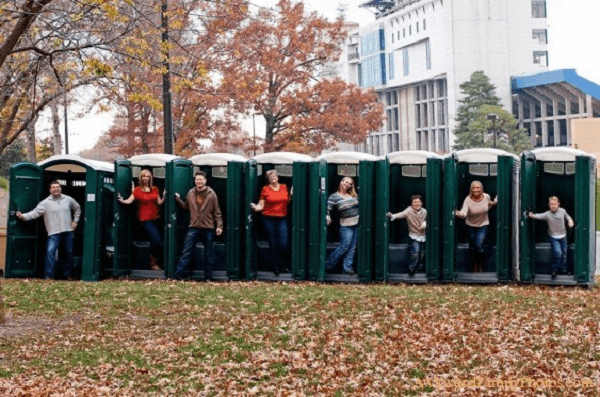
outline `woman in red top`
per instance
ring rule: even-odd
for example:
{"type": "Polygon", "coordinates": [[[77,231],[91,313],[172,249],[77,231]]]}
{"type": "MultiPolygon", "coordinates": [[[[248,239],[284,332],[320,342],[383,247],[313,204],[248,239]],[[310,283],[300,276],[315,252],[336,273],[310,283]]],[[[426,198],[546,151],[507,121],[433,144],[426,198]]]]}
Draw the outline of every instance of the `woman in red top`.
{"type": "Polygon", "coordinates": [[[288,202],[292,199],[285,184],[279,184],[277,170],[270,170],[265,173],[270,185],[263,186],[258,204],[251,203],[250,206],[256,212],[262,212],[263,216],[263,224],[268,236],[269,244],[272,260],[274,274],[279,276],[280,265],[283,261],[283,257],[288,249],[288,228],[286,219],[288,202]]]}
{"type": "Polygon", "coordinates": [[[162,243],[162,239],[155,221],[159,218],[159,206],[163,204],[165,195],[161,198],[157,187],[153,186],[153,179],[150,170],[141,170],[138,180],[138,187],[135,188],[129,198],[125,201],[118,193],[118,201],[122,204],[130,204],[136,199],[139,204],[138,218],[145,230],[149,238],[151,251],[150,256],[150,270],[162,270],[158,264],[158,260],[162,243]]]}

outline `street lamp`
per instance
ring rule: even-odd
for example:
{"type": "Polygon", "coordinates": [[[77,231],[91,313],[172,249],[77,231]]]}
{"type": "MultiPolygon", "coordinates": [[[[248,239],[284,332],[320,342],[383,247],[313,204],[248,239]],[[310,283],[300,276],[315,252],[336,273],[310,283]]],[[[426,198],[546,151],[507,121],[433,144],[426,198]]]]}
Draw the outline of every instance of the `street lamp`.
{"type": "Polygon", "coordinates": [[[487,115],[487,119],[491,121],[492,121],[493,144],[493,148],[497,148],[497,136],[496,132],[495,123],[498,118],[498,115],[494,113],[491,113],[487,115]]]}

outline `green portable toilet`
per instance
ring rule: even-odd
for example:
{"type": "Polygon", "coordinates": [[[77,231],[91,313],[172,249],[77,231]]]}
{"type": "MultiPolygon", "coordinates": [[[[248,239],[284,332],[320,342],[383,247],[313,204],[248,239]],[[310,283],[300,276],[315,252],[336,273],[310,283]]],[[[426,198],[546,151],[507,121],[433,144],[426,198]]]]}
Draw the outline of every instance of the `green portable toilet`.
{"type": "MultiPolygon", "coordinates": [[[[213,268],[213,279],[218,280],[239,280],[243,278],[244,227],[245,200],[239,198],[244,198],[244,168],[248,160],[242,156],[226,153],[210,153],[193,156],[190,160],[194,167],[194,176],[197,171],[204,171],[207,176],[207,185],[213,189],[217,195],[224,224],[223,233],[219,236],[215,236],[215,252],[218,262],[213,268]]],[[[197,264],[200,260],[205,260],[204,248],[199,241],[195,256],[197,264]]],[[[194,271],[194,278],[201,279],[205,278],[203,272],[194,271]]]]}
{"type": "Polygon", "coordinates": [[[443,224],[442,219],[442,173],[443,157],[435,153],[426,151],[402,151],[388,154],[377,161],[376,179],[375,230],[375,281],[423,283],[439,280],[441,276],[441,260],[442,256],[441,231],[443,224]],[[414,194],[422,197],[423,206],[427,211],[427,216],[425,272],[410,276],[408,271],[410,261],[411,241],[406,220],[389,221],[386,215],[388,211],[394,213],[401,212],[411,205],[410,199],[414,194]]]}
{"type": "Polygon", "coordinates": [[[519,164],[518,157],[502,150],[482,148],[464,150],[448,154],[444,160],[444,192],[443,263],[442,280],[466,283],[491,283],[512,281],[516,276],[518,266],[519,174],[519,164]],[[492,200],[498,196],[498,205],[488,213],[490,222],[485,242],[486,254],[483,272],[473,272],[473,267],[469,252],[467,227],[464,220],[455,216],[454,211],[461,208],[464,200],[469,195],[470,183],[475,180],[481,181],[485,193],[489,194],[492,200]]]}
{"type": "Polygon", "coordinates": [[[244,212],[246,224],[245,246],[245,275],[247,279],[288,281],[293,280],[303,280],[307,279],[308,213],[308,176],[310,163],[313,159],[307,155],[289,152],[273,152],[255,156],[246,163],[246,201],[244,212]],[[279,182],[287,185],[288,191],[293,187],[293,198],[288,208],[288,227],[290,251],[287,255],[290,267],[289,271],[282,270],[279,276],[274,275],[271,262],[268,239],[260,218],[262,215],[251,210],[250,203],[258,203],[262,188],[268,184],[266,172],[274,168],[279,176],[279,182]]]}
{"type": "MultiPolygon", "coordinates": [[[[76,200],[81,205],[81,217],[74,235],[73,255],[74,259],[73,277],[81,276],[84,281],[95,281],[99,279],[103,268],[110,262],[113,241],[110,227],[112,220],[112,208],[106,203],[112,203],[114,168],[110,163],[85,159],[75,155],[56,155],[36,164],[26,162],[14,164],[10,170],[10,196],[7,237],[6,266],[6,277],[33,277],[43,275],[47,237],[43,218],[27,222],[20,221],[16,216],[17,211],[24,213],[33,210],[39,202],[49,196],[49,183],[55,179],[61,184],[62,192],[76,200]]],[[[60,259],[56,269],[62,265],[60,259]]]]}
{"type": "Polygon", "coordinates": [[[191,162],[170,154],[144,154],[125,159],[119,159],[114,162],[115,176],[115,189],[123,198],[127,198],[131,195],[133,188],[142,169],[147,169],[151,171],[154,184],[162,195],[165,189],[172,194],[167,194],[158,223],[159,229],[164,231],[163,236],[164,253],[162,265],[164,270],[155,271],[148,269],[148,259],[150,252],[150,246],[145,232],[141,226],[137,216],[137,206],[135,202],[130,205],[119,204],[116,194],[113,203],[115,210],[114,220],[115,228],[115,242],[113,268],[109,274],[116,276],[127,276],[144,279],[172,277],[176,250],[174,246],[181,238],[182,229],[187,230],[186,220],[178,219],[174,193],[185,194],[193,183],[191,162]]]}
{"type": "Polygon", "coordinates": [[[311,165],[310,179],[309,242],[309,276],[311,280],[352,283],[374,281],[374,229],[375,203],[375,170],[377,157],[365,153],[355,152],[334,152],[320,156],[311,165]],[[332,222],[330,226],[326,225],[327,205],[328,197],[337,191],[340,180],[347,176],[354,178],[358,195],[359,205],[359,216],[358,241],[355,256],[355,267],[358,273],[352,276],[342,274],[342,267],[340,262],[338,271],[329,274],[325,268],[327,257],[339,245],[339,220],[336,213],[332,214],[332,222]]]}
{"type": "Polygon", "coordinates": [[[521,155],[521,217],[520,222],[521,230],[520,281],[542,284],[569,285],[585,285],[590,286],[595,284],[595,248],[596,161],[594,156],[580,150],[558,147],[548,147],[525,152],[521,155]],[[553,280],[550,274],[552,256],[547,233],[547,223],[528,218],[528,212],[541,213],[549,211],[548,200],[552,195],[559,198],[561,205],[573,219],[575,223],[574,230],[567,233],[567,263],[568,275],[559,275],[553,280]]]}

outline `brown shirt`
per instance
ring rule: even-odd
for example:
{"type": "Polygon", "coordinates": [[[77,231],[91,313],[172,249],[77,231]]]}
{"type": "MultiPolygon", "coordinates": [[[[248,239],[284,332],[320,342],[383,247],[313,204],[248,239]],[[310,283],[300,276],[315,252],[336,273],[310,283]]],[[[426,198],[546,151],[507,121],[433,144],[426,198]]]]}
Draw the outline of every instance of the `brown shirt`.
{"type": "Polygon", "coordinates": [[[423,207],[418,211],[416,211],[410,206],[403,211],[399,213],[395,216],[395,219],[406,219],[409,232],[409,236],[414,239],[425,236],[425,230],[422,230],[423,224],[426,220],[427,212],[423,207]]]}
{"type": "Polygon", "coordinates": [[[466,219],[465,221],[466,225],[474,227],[480,227],[484,226],[489,225],[489,216],[488,218],[489,204],[492,202],[490,196],[484,192],[482,201],[477,202],[473,201],[469,195],[464,201],[461,211],[466,214],[466,219]]]}
{"type": "Polygon", "coordinates": [[[178,204],[185,209],[189,209],[190,213],[190,223],[189,227],[193,228],[218,229],[223,229],[223,224],[222,217],[217,197],[215,192],[210,187],[206,187],[203,191],[198,192],[195,187],[190,190],[186,196],[186,201],[178,200],[178,204]]]}

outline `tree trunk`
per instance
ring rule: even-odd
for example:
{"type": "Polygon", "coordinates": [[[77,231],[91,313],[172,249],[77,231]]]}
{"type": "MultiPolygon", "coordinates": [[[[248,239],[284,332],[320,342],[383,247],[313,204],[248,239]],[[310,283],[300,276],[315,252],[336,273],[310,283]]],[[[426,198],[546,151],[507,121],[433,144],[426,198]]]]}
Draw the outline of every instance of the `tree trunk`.
{"type": "Polygon", "coordinates": [[[276,125],[276,119],[273,115],[263,114],[264,118],[266,122],[265,133],[265,151],[273,151],[272,147],[274,138],[274,134],[276,125]]]}
{"type": "Polygon", "coordinates": [[[35,133],[35,125],[39,116],[37,114],[34,119],[29,124],[26,130],[26,152],[27,160],[33,163],[37,163],[36,149],[35,142],[36,144],[35,133]]]}
{"type": "Polygon", "coordinates": [[[58,106],[55,99],[50,104],[51,108],[52,118],[53,144],[53,149],[54,155],[60,155],[62,151],[62,140],[59,127],[60,125],[60,119],[59,115],[58,106]]]}

